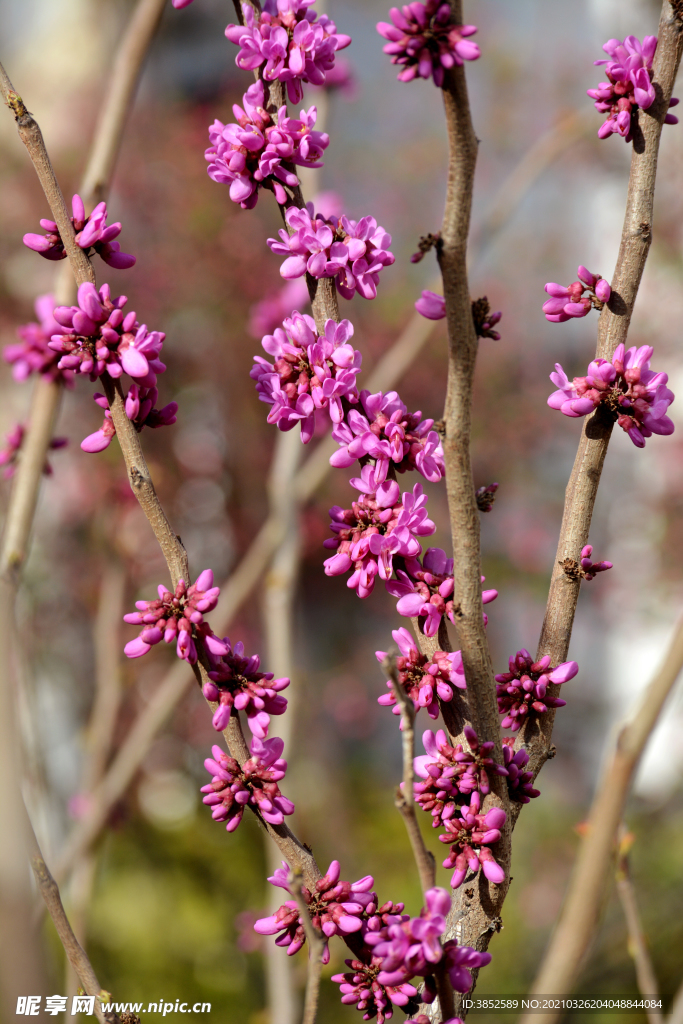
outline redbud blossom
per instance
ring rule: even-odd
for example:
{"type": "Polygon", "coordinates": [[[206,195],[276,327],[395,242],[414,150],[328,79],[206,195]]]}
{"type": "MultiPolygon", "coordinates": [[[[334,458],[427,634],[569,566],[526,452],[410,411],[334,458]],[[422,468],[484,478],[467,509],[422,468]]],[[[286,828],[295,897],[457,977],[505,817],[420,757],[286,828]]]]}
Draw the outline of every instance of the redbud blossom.
{"type": "MultiPolygon", "coordinates": [[[[134,256],[120,252],[120,244],[115,240],[121,232],[121,222],[106,226],[107,210],[105,202],[100,202],[86,218],[83,202],[79,195],[74,195],[72,202],[72,223],[76,232],[75,241],[88,255],[99,254],[108,265],[116,269],[126,269],[132,267],[137,260],[134,256]]],[[[47,233],[43,235],[28,233],[23,236],[24,244],[45,258],[54,261],[66,258],[66,252],[56,223],[47,219],[41,219],[40,224],[47,233]]]]}
{"type": "Polygon", "coordinates": [[[577,271],[579,279],[566,287],[552,282],[545,284],[544,289],[552,297],[546,301],[542,307],[548,321],[555,322],[564,322],[572,318],[586,316],[592,307],[601,310],[611,295],[611,288],[608,282],[599,275],[594,275],[583,266],[579,266],[577,271]]]}
{"type": "Polygon", "coordinates": [[[549,378],[559,388],[548,399],[548,405],[570,417],[580,417],[593,412],[599,407],[626,432],[637,447],[644,448],[646,439],[654,434],[667,435],[674,433],[674,422],[665,414],[676,396],[667,386],[669,376],[663,372],[655,372],[649,369],[653,350],[651,346],[632,347],[627,352],[621,343],[615,351],[611,361],[599,358],[590,362],[586,377],[577,377],[570,383],[560,364],[556,364],[555,371],[549,378]]]}
{"type": "Polygon", "coordinates": [[[550,708],[557,708],[566,705],[566,701],[546,695],[549,683],[561,685],[574,677],[578,672],[578,664],[573,661],[565,662],[554,668],[550,667],[551,658],[548,654],[535,663],[527,649],[522,649],[509,659],[509,672],[495,676],[499,714],[505,715],[500,726],[518,731],[528,716],[545,712],[550,708]]]}
{"type": "Polygon", "coordinates": [[[274,737],[265,741],[253,736],[250,749],[251,756],[241,768],[237,761],[215,744],[212,748],[213,758],[205,759],[204,766],[213,777],[211,782],[201,788],[204,803],[212,808],[212,817],[217,821],[227,821],[226,830],[232,832],[239,826],[246,806],[250,805],[268,824],[281,825],[284,821],[284,816],[294,812],[294,804],[281,794],[277,783],[284,778],[288,762],[280,758],[284,747],[283,739],[274,737]]]}
{"type": "Polygon", "coordinates": [[[221,654],[208,649],[207,654],[209,662],[209,680],[202,686],[206,700],[218,704],[212,722],[214,729],[221,732],[226,727],[233,711],[245,711],[252,734],[262,739],[267,738],[271,715],[282,715],[287,707],[287,700],[278,693],[289,686],[290,680],[285,677],[274,679],[273,673],[260,672],[260,660],[258,654],[245,658],[243,642],[237,642],[233,647],[228,637],[223,637],[222,644],[224,649],[221,654]]]}
{"type": "Polygon", "coordinates": [[[449,3],[442,3],[438,0],[426,0],[426,3],[412,2],[400,8],[391,8],[390,13],[393,25],[382,21],[377,24],[377,31],[390,42],[383,47],[384,52],[391,55],[393,64],[402,65],[403,69],[397,77],[402,81],[410,81],[417,77],[427,79],[432,77],[436,86],[442,86],[445,70],[479,58],[480,51],[477,44],[467,38],[477,32],[476,26],[451,24],[451,8],[449,3]]]}
{"type": "MultiPolygon", "coordinates": [[[[594,65],[604,65],[608,81],[600,83],[597,88],[587,90],[587,94],[594,99],[594,106],[600,112],[609,115],[597,132],[600,139],[604,139],[616,132],[628,142],[632,139],[634,123],[639,108],[648,109],[656,99],[656,92],[651,80],[653,59],[657,45],[657,36],[645,36],[642,43],[633,35],[626,37],[623,42],[613,38],[603,45],[603,49],[611,59],[595,61],[594,65]]],[[[676,117],[667,113],[663,123],[674,124],[679,121],[676,117]]],[[[669,107],[678,105],[678,99],[672,97],[669,107]]]]}
{"type": "MultiPolygon", "coordinates": [[[[392,636],[402,653],[396,660],[399,683],[413,702],[416,713],[424,706],[430,718],[437,719],[440,713],[438,699],[448,702],[453,699],[454,687],[465,690],[466,684],[460,651],[452,652],[436,651],[430,659],[419,651],[415,640],[406,628],[392,631],[392,636]]],[[[392,683],[387,681],[388,692],[378,698],[378,703],[384,706],[391,706],[394,714],[401,715],[401,707],[397,702],[392,683]]],[[[386,652],[376,651],[378,662],[383,663],[387,656],[386,652]]]]}

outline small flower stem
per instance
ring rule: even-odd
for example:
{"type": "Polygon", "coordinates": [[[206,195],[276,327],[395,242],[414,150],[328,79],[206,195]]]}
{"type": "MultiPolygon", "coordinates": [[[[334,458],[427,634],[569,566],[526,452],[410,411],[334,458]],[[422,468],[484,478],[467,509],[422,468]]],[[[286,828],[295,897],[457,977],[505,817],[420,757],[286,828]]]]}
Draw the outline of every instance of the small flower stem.
{"type": "Polygon", "coordinates": [[[300,919],[305,932],[309,947],[308,971],[302,1024],[315,1024],[318,1009],[320,980],[324,947],[324,938],[321,932],[313,925],[307,905],[303,897],[302,890],[303,876],[300,869],[295,868],[291,871],[288,881],[292,895],[298,906],[300,914],[300,919]]]}
{"type": "Polygon", "coordinates": [[[75,935],[64,910],[58,886],[45,863],[34,836],[35,850],[31,857],[31,865],[35,879],[67,957],[87,994],[95,997],[95,1015],[102,1024],[120,1024],[118,1015],[112,1011],[107,1012],[100,998],[105,994],[91,965],[90,961],[75,935]]]}
{"type": "MultiPolygon", "coordinates": [[[[622,905],[628,933],[628,950],[634,961],[639,992],[643,998],[656,999],[659,993],[658,984],[639,912],[635,889],[631,875],[628,848],[630,841],[623,824],[619,831],[619,850],[617,859],[616,880],[617,891],[622,905]]],[[[657,1024],[664,1019],[660,1008],[647,1008],[646,1012],[649,1024],[657,1024]]]]}
{"type": "MultiPolygon", "coordinates": [[[[564,904],[549,945],[531,989],[531,994],[548,994],[567,995],[572,992],[583,960],[598,924],[605,890],[614,856],[615,841],[635,772],[646,744],[656,724],[663,706],[683,668],[683,621],[676,630],[663,663],[658,672],[643,692],[634,711],[618,730],[614,750],[601,776],[588,818],[586,834],[582,840],[564,904]]],[[[521,1019],[522,1024],[555,1024],[562,1014],[558,1011],[537,1015],[524,1015],[521,1019]]]]}
{"type": "MultiPolygon", "coordinates": [[[[626,342],[630,321],[651,242],[655,184],[660,136],[683,50],[683,17],[675,12],[668,0],[664,0],[658,31],[658,42],[652,71],[657,97],[655,103],[647,110],[639,112],[638,133],[634,139],[625,215],[619,252],[612,282],[612,296],[600,315],[596,356],[609,359],[618,345],[626,342]]],[[[579,561],[581,549],[587,542],[599,482],[613,426],[595,413],[584,425],[573,469],[567,486],[563,517],[537,657],[549,654],[554,665],[563,662],[567,657],[581,580],[568,580],[560,563],[569,558],[579,561]]],[[[521,732],[516,746],[525,746],[530,756],[529,767],[535,778],[549,755],[555,711],[550,710],[538,719],[529,720],[521,732]]],[[[560,689],[552,685],[548,690],[549,696],[556,697],[560,689]]],[[[519,815],[520,804],[514,814],[519,815]]]]}
{"type": "Polygon", "coordinates": [[[414,793],[414,730],[415,712],[412,700],[406,694],[404,688],[400,683],[395,653],[390,652],[382,663],[382,668],[389,677],[396,700],[401,709],[402,725],[403,789],[398,788],[395,803],[403,818],[407,830],[419,876],[423,894],[435,886],[436,871],[435,858],[426,847],[416,815],[414,793]]]}

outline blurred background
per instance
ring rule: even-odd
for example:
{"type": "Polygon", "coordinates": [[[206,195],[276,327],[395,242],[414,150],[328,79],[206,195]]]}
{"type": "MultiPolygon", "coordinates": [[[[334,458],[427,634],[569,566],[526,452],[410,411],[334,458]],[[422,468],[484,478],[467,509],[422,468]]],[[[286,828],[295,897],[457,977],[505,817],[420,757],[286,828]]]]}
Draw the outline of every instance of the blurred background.
{"type": "MultiPolygon", "coordinates": [[[[520,647],[535,649],[579,425],[546,407],[555,361],[570,374],[583,373],[594,351],[597,315],[557,326],[542,315],[545,281],[572,282],[579,262],[610,279],[619,243],[631,151],[618,137],[598,141],[600,118],[584,91],[600,81],[601,44],[613,36],[655,34],[660,4],[649,0],[523,0],[471,0],[464,5],[484,57],[467,69],[480,152],[474,206],[470,288],[503,312],[500,341],[481,341],[474,416],[475,484],[501,483],[494,509],[482,518],[484,573],[501,595],[488,610],[496,670],[520,647]]],[[[179,402],[178,424],[142,435],[157,489],[196,574],[208,565],[222,581],[248,546],[267,511],[266,484],[275,438],[247,374],[260,342],[248,330],[255,302],[280,289],[279,260],[264,243],[279,227],[277,209],[265,192],[254,211],[242,211],[206,173],[203,154],[214,117],[226,122],[251,79],[234,65],[235,49],[222,34],[235,12],[225,0],[198,0],[182,12],[167,8],[145,72],[115,176],[109,220],[122,220],[121,248],[138,256],[132,271],[98,271],[151,328],[167,332],[160,404],[179,402]]],[[[77,918],[100,979],[118,1000],[207,1001],[224,1024],[278,1024],[267,1008],[263,945],[250,926],[268,907],[266,852],[255,820],[247,818],[231,837],[199,801],[213,732],[202,696],[190,689],[152,745],[66,901],[79,908],[78,891],[92,893],[77,918]]],[[[618,430],[610,447],[590,537],[596,557],[614,562],[613,570],[583,585],[570,654],[580,665],[556,724],[557,755],[540,777],[541,798],[526,808],[515,834],[512,887],[479,993],[523,993],[531,980],[561,903],[578,838],[613,724],[625,714],[657,665],[682,604],[683,399],[670,410],[679,432],[638,449],[618,430]]],[[[57,433],[70,443],[51,457],[19,608],[27,698],[22,728],[29,755],[28,799],[48,864],[57,856],[82,809],[83,765],[102,621],[120,649],[136,632],[119,618],[168,578],[158,547],[128,487],[117,443],[100,455],[85,455],[78,444],[102,422],[87,380],[67,394],[57,433]]],[[[401,773],[397,720],[375,702],[386,686],[375,656],[402,622],[380,586],[366,602],[321,571],[330,505],[348,505],[350,472],[336,470],[302,511],[303,555],[295,607],[294,731],[284,792],[298,805],[292,827],[313,848],[321,868],[339,858],[344,879],[373,873],[380,896],[420,910],[419,886],[392,793],[401,773]]],[[[440,94],[430,83],[399,84],[374,26],[388,11],[378,0],[328,0],[324,8],[354,43],[346,52],[354,86],[324,97],[309,89],[304,100],[324,105],[331,145],[307,192],[338,192],[350,217],[373,216],[392,234],[396,264],[383,272],[376,301],[340,301],[369,369],[397,338],[436,270],[433,254],[411,265],[419,236],[439,229],[447,157],[440,94]]],[[[40,123],[65,196],[77,189],[111,57],[133,4],[120,0],[0,0],[4,66],[40,123]]],[[[673,994],[681,981],[683,939],[682,695],[678,689],[649,745],[629,808],[633,872],[662,993],[673,994]]],[[[654,345],[653,367],[668,371],[674,392],[682,391],[683,127],[663,129],[653,241],[629,340],[654,345]]],[[[24,247],[20,237],[50,213],[9,114],[0,119],[0,341],[12,344],[17,326],[33,319],[33,299],[53,287],[55,266],[24,247]]],[[[586,993],[636,993],[621,907],[613,893],[580,987],[586,993]]],[[[398,387],[408,407],[438,419],[445,395],[445,328],[440,324],[398,387]]],[[[115,723],[115,748],[173,663],[173,649],[160,645],[142,661],[119,661],[122,696],[115,723]]],[[[27,417],[32,381],[20,384],[0,365],[0,434],[27,417]]],[[[228,632],[251,653],[265,650],[260,583],[228,632]]],[[[66,991],[62,951],[46,924],[46,993],[66,991]]],[[[330,1024],[355,1019],[326,979],[320,1020],[330,1024]]],[[[438,544],[447,547],[447,512],[443,488],[428,485],[438,544]]],[[[294,987],[305,983],[305,954],[296,955],[294,987]]],[[[324,977],[341,970],[341,942],[324,977]]],[[[446,851],[429,835],[439,863],[446,851]]],[[[420,714],[417,733],[433,724],[420,714]]]]}

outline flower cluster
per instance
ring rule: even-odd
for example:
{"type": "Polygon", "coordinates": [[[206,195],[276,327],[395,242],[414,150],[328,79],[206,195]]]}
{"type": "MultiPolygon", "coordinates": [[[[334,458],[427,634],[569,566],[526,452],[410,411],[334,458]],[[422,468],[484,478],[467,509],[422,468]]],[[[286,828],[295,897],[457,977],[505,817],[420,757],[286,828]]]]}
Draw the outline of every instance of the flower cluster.
{"type": "Polygon", "coordinates": [[[57,366],[61,369],[68,369],[77,374],[87,374],[93,381],[106,372],[114,379],[120,378],[124,372],[135,379],[138,384],[148,387],[156,386],[156,374],[164,372],[166,368],[159,358],[165,335],[161,332],[149,331],[146,325],[139,325],[134,310],[124,315],[123,308],[127,302],[125,295],[113,300],[108,284],[103,284],[98,291],[92,283],[86,282],[78,286],[78,306],[58,306],[53,311],[58,327],[49,344],[54,351],[63,353],[57,366]]]}
{"type": "Polygon", "coordinates": [[[195,583],[188,587],[183,579],[179,580],[174,592],[170,592],[165,586],[159,584],[157,601],[136,601],[137,612],[124,615],[125,622],[143,627],[138,637],[124,646],[124,652],[128,658],[138,658],[148,653],[152,646],[163,640],[167,643],[176,642],[176,652],[178,657],[193,664],[198,660],[195,639],[201,637],[209,652],[218,655],[227,653],[228,649],[225,643],[215,636],[204,619],[204,613],[215,609],[220,592],[219,588],[213,586],[213,573],[209,568],[200,574],[195,583]]]}
{"type": "MultiPolygon", "coordinates": [[[[377,912],[376,894],[371,891],[374,884],[373,876],[366,876],[354,883],[340,880],[340,864],[335,859],[330,865],[326,874],[316,882],[313,893],[302,885],[302,894],[309,911],[313,925],[328,938],[338,934],[351,934],[362,930],[367,919],[377,912]]],[[[305,943],[305,933],[296,901],[288,900],[274,914],[256,921],[254,928],[257,933],[264,935],[278,935],[275,941],[278,946],[287,946],[287,955],[294,955],[305,943]]],[[[289,891],[289,868],[285,861],[268,881],[289,891]]],[[[329,950],[326,943],[322,963],[329,963],[329,950]]]]}
{"type": "Polygon", "coordinates": [[[407,1009],[411,1006],[417,1007],[418,990],[408,982],[403,982],[397,985],[383,984],[377,979],[382,971],[383,959],[379,955],[375,955],[368,951],[364,956],[364,960],[346,959],[345,963],[350,970],[332,976],[331,980],[339,984],[342,1004],[355,1005],[357,1010],[363,1013],[363,1020],[377,1019],[377,1024],[382,1024],[393,1017],[393,1006],[399,1006],[407,1009]]]}
{"type": "Polygon", "coordinates": [[[210,647],[207,652],[210,664],[209,679],[204,685],[203,694],[208,701],[218,704],[212,722],[214,729],[221,732],[227,725],[233,709],[246,712],[251,733],[261,739],[267,738],[271,715],[282,715],[287,707],[287,700],[278,693],[289,686],[290,680],[285,677],[275,679],[272,673],[261,672],[259,655],[245,657],[243,644],[239,641],[233,647],[226,636],[222,641],[223,653],[215,653],[210,647]]]}
{"type": "MultiPolygon", "coordinates": [[[[453,698],[454,692],[453,687],[464,690],[466,684],[460,651],[452,652],[436,651],[430,659],[419,651],[416,643],[409,631],[402,627],[391,633],[402,654],[396,659],[399,683],[413,702],[416,712],[425,707],[430,718],[435,719],[439,716],[439,699],[449,703],[453,698]]],[[[391,681],[386,683],[389,691],[378,698],[378,703],[384,706],[392,706],[394,714],[400,715],[401,711],[391,681]]],[[[376,651],[378,662],[383,663],[387,656],[386,652],[376,651]]]]}
{"type": "Polygon", "coordinates": [[[280,793],[278,782],[284,778],[288,762],[280,758],[285,744],[281,738],[273,738],[263,741],[255,736],[251,741],[250,757],[241,768],[238,762],[215,744],[212,748],[213,757],[205,760],[205,767],[212,776],[212,781],[200,789],[205,795],[202,801],[212,808],[212,818],[217,821],[226,822],[226,830],[231,833],[239,826],[246,806],[251,805],[269,824],[278,825],[283,823],[285,815],[293,814],[294,804],[280,793]]]}
{"type": "Polygon", "coordinates": [[[674,424],[666,413],[675,396],[667,386],[668,377],[667,373],[651,371],[649,365],[654,349],[650,346],[632,347],[627,352],[621,343],[615,351],[611,361],[599,358],[590,362],[586,377],[577,377],[570,383],[560,364],[556,364],[556,372],[550,375],[550,379],[559,388],[548,399],[548,405],[570,417],[579,417],[591,413],[599,407],[626,432],[637,447],[644,448],[646,439],[654,434],[668,435],[674,432],[674,424]]]}
{"type": "MultiPolygon", "coordinates": [[[[105,202],[100,202],[87,218],[83,202],[79,195],[74,195],[72,202],[72,223],[76,232],[75,241],[89,256],[97,253],[110,266],[116,269],[126,269],[132,267],[136,261],[135,256],[120,252],[120,244],[115,240],[121,232],[122,224],[118,222],[107,226],[107,210],[105,202]]],[[[41,219],[40,224],[47,234],[26,233],[23,237],[24,244],[45,258],[54,261],[66,258],[66,252],[56,223],[47,219],[41,219]]]]}
{"type": "Polygon", "coordinates": [[[396,391],[374,394],[364,390],[360,392],[360,404],[363,410],[350,409],[343,422],[334,425],[332,436],[341,448],[330,457],[330,464],[337,468],[349,467],[357,460],[370,459],[374,463],[373,476],[377,485],[385,481],[391,466],[397,472],[415,469],[430,482],[438,482],[444,474],[443,450],[437,433],[432,429],[434,421],[430,419],[422,420],[420,410],[410,414],[396,391]]]}
{"type": "Polygon", "coordinates": [[[432,77],[436,86],[442,86],[446,69],[462,65],[465,60],[477,60],[480,55],[479,46],[467,38],[477,32],[476,26],[451,24],[451,6],[438,0],[428,0],[424,3],[415,1],[402,7],[390,9],[392,24],[380,21],[377,25],[378,32],[389,41],[382,49],[391,56],[391,63],[403,66],[397,77],[402,81],[410,81],[417,77],[427,79],[432,77]]]}
{"type": "MultiPolygon", "coordinates": [[[[628,141],[632,139],[633,116],[639,108],[648,109],[656,99],[656,93],[651,78],[652,64],[657,45],[657,36],[645,36],[642,43],[634,36],[627,36],[623,42],[617,39],[610,39],[603,47],[609,58],[593,62],[597,65],[604,65],[608,81],[600,83],[597,88],[587,90],[587,94],[595,101],[594,106],[600,113],[609,115],[598,130],[599,138],[604,139],[616,132],[628,141]]],[[[667,113],[664,123],[673,124],[679,122],[676,117],[667,113]]],[[[672,98],[668,106],[676,106],[679,99],[672,98]]]]}
{"type": "Polygon", "coordinates": [[[380,270],[395,263],[395,256],[388,250],[392,237],[371,217],[365,217],[358,221],[351,220],[345,216],[325,218],[315,214],[312,202],[304,208],[289,207],[284,217],[292,232],[291,236],[285,228],[279,230],[281,242],[271,237],[266,241],[273,252],[286,257],[280,269],[281,276],[286,279],[299,278],[307,272],[317,279],[334,277],[337,290],[344,298],[351,299],[356,292],[368,300],[376,297],[380,270]]]}
{"type": "Polygon", "coordinates": [[[546,695],[549,683],[560,685],[572,679],[578,672],[578,664],[573,661],[564,662],[554,668],[550,667],[551,658],[548,654],[535,663],[530,653],[525,648],[509,659],[509,671],[495,676],[499,714],[504,716],[500,727],[518,731],[528,716],[543,713],[549,709],[565,706],[566,701],[546,695]]]}
{"type": "Polygon", "coordinates": [[[18,327],[17,332],[21,342],[6,346],[3,351],[3,359],[12,366],[12,377],[19,382],[25,380],[33,373],[38,373],[48,381],[59,381],[70,386],[74,380],[72,370],[58,368],[59,357],[49,344],[51,337],[62,329],[53,317],[54,305],[54,297],[50,294],[38,296],[35,302],[35,311],[39,322],[32,322],[18,327]]]}
{"type": "MultiPolygon", "coordinates": [[[[404,559],[405,570],[397,570],[395,580],[388,580],[385,585],[388,592],[399,599],[396,608],[400,615],[424,618],[423,631],[426,636],[436,636],[444,613],[454,624],[455,620],[452,596],[454,588],[453,571],[453,559],[448,558],[441,548],[431,548],[426,551],[422,564],[417,558],[404,559]]],[[[482,602],[487,605],[499,595],[495,589],[482,591],[482,602]]],[[[484,623],[489,621],[484,612],[484,623]]]]}
{"type": "MultiPolygon", "coordinates": [[[[15,474],[26,430],[24,424],[16,424],[9,433],[5,435],[6,446],[0,450],[0,466],[4,467],[2,473],[3,479],[11,479],[15,474]]],[[[57,437],[52,439],[49,445],[49,450],[55,450],[65,447],[68,443],[68,439],[63,437],[57,437]]],[[[46,459],[43,471],[46,475],[52,475],[52,468],[46,459]]]]}
{"type": "Polygon", "coordinates": [[[504,763],[507,770],[507,778],[508,790],[511,798],[522,803],[529,803],[531,799],[539,796],[541,792],[533,787],[533,773],[525,769],[530,759],[525,749],[514,750],[514,737],[507,737],[502,740],[503,746],[504,763]]]}
{"type": "MultiPolygon", "coordinates": [[[[124,403],[127,416],[133,423],[138,433],[146,426],[154,429],[163,426],[175,424],[178,407],[176,402],[169,403],[160,410],[155,408],[159,390],[155,387],[147,388],[134,383],[130,387],[124,403]]],[[[106,395],[95,393],[93,397],[95,401],[104,411],[104,420],[100,429],[86,437],[81,443],[81,449],[89,453],[97,453],[107,448],[116,432],[106,395]]]]}
{"type": "Polygon", "coordinates": [[[335,536],[325,541],[325,547],[336,549],[336,553],[324,562],[326,576],[336,576],[354,569],[346,584],[362,598],[368,597],[373,589],[376,576],[389,581],[393,571],[393,556],[398,555],[409,558],[421,554],[422,548],[417,538],[432,534],[437,527],[428,517],[426,509],[427,498],[420,484],[415,484],[412,492],[404,492],[401,498],[399,485],[393,480],[384,481],[375,491],[371,467],[365,466],[359,478],[353,479],[350,483],[363,493],[349,510],[336,506],[329,510],[332,520],[330,525],[335,536]]]}
{"type": "Polygon", "coordinates": [[[333,422],[338,424],[342,421],[349,403],[358,403],[356,378],[361,366],[361,353],[353,348],[349,340],[355,331],[348,319],[338,323],[329,318],[326,322],[323,336],[318,335],[313,318],[294,311],[272,335],[266,335],[262,340],[263,349],[274,359],[273,364],[256,355],[250,375],[255,381],[260,400],[271,405],[267,420],[285,432],[300,422],[302,442],[308,443],[313,435],[316,410],[327,410],[333,422]]]}
{"type": "Polygon", "coordinates": [[[489,774],[508,775],[507,768],[496,764],[492,757],[494,746],[492,742],[479,743],[476,731],[468,726],[464,733],[471,750],[465,750],[461,743],[451,747],[444,731],[439,729],[435,735],[430,729],[423,734],[423,744],[427,754],[414,758],[414,771],[423,781],[414,783],[415,799],[424,811],[429,812],[433,819],[432,828],[441,827],[457,813],[459,803],[476,791],[485,796],[490,792],[489,774]]]}
{"type": "Polygon", "coordinates": [[[596,574],[607,570],[613,567],[613,563],[605,560],[594,563],[592,561],[593,546],[589,544],[582,549],[580,562],[583,578],[589,581],[593,579],[596,574]]]}
{"type": "Polygon", "coordinates": [[[543,289],[552,297],[545,301],[542,308],[547,320],[551,322],[564,322],[570,319],[583,317],[593,308],[601,310],[611,295],[611,288],[608,282],[599,275],[594,275],[582,265],[577,270],[578,280],[566,287],[552,282],[546,284],[543,289]]]}
{"type": "Polygon", "coordinates": [[[243,4],[244,25],[229,24],[225,31],[226,37],[241,48],[236,58],[237,66],[245,70],[255,70],[265,64],[262,77],[267,81],[278,80],[286,84],[289,100],[294,103],[300,102],[303,94],[302,82],[320,86],[325,84],[326,74],[334,65],[336,51],[343,49],[351,43],[350,37],[338,32],[334,23],[326,14],[318,15],[309,8],[315,0],[266,0],[258,17],[251,6],[243,4]]]}
{"type": "Polygon", "coordinates": [[[322,167],[321,155],[329,144],[329,135],[314,130],[317,114],[314,105],[308,111],[302,110],[300,119],[288,117],[286,106],[280,107],[276,124],[265,109],[265,96],[263,80],[251,85],[243,97],[243,108],[235,103],[233,110],[237,123],[224,124],[217,119],[209,129],[210,146],[205,153],[208,175],[216,182],[230,184],[230,199],[246,209],[252,209],[257,203],[259,190],[264,185],[272,189],[278,202],[283,205],[288,201],[283,183],[291,187],[298,186],[298,178],[287,165],[291,164],[314,168],[322,167]]]}
{"type": "Polygon", "coordinates": [[[438,837],[441,842],[451,844],[449,856],[443,862],[443,867],[455,869],[451,879],[451,886],[456,889],[462,884],[469,870],[476,874],[481,869],[488,880],[499,885],[505,878],[505,871],[496,861],[489,847],[500,840],[501,836],[500,830],[506,819],[506,812],[500,808],[494,807],[484,814],[481,813],[481,798],[478,790],[472,793],[469,805],[455,806],[454,815],[443,821],[443,826],[447,831],[438,837]]]}

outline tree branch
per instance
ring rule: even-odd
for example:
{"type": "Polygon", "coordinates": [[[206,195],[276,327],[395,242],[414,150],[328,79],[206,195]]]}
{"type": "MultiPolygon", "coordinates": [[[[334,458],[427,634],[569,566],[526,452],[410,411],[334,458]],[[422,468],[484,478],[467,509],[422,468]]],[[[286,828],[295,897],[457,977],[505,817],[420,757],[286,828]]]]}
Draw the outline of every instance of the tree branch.
{"type": "MultiPolygon", "coordinates": [[[[619,253],[612,283],[612,296],[600,315],[596,356],[609,359],[618,345],[626,340],[635,301],[651,242],[655,183],[660,136],[683,50],[683,19],[675,14],[668,0],[664,0],[658,31],[658,43],[653,65],[653,80],[658,98],[649,109],[639,111],[638,131],[634,139],[626,209],[619,253]]],[[[560,564],[568,557],[579,561],[581,549],[587,542],[597,491],[613,425],[594,413],[584,425],[572,473],[567,487],[561,528],[537,657],[550,655],[553,665],[566,661],[581,580],[568,580],[560,564]]],[[[555,711],[551,709],[538,719],[528,720],[520,734],[517,745],[525,746],[530,756],[529,769],[537,776],[550,750],[555,711]]],[[[553,685],[548,688],[548,696],[557,696],[559,689],[553,685]]]]}
{"type": "MultiPolygon", "coordinates": [[[[619,833],[616,879],[617,889],[627,926],[628,936],[628,950],[634,961],[639,992],[644,998],[657,999],[659,992],[657,980],[640,916],[635,889],[630,872],[629,849],[634,837],[626,832],[625,828],[622,824],[619,833]]],[[[657,1024],[664,1019],[660,1008],[646,1008],[646,1014],[650,1024],[657,1024]]]]}
{"type": "MultiPolygon", "coordinates": [[[[588,818],[586,834],[581,843],[562,911],[543,961],[531,988],[533,994],[570,995],[599,920],[604,892],[614,855],[615,839],[638,763],[663,707],[683,667],[683,620],[676,629],[663,664],[643,693],[630,717],[618,730],[614,751],[601,776],[588,818]]],[[[551,1012],[541,1015],[526,1015],[521,1018],[522,1024],[554,1024],[562,1014],[551,1012]]]]}
{"type": "Polygon", "coordinates": [[[300,870],[293,869],[288,879],[292,895],[298,906],[301,921],[309,946],[309,953],[307,979],[304,1009],[302,1024],[315,1024],[317,1013],[319,997],[320,978],[322,966],[322,958],[325,942],[322,933],[313,925],[308,907],[303,897],[302,890],[302,884],[303,878],[300,870]]]}

